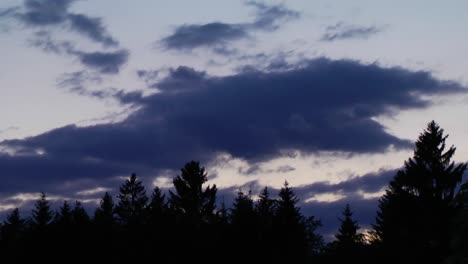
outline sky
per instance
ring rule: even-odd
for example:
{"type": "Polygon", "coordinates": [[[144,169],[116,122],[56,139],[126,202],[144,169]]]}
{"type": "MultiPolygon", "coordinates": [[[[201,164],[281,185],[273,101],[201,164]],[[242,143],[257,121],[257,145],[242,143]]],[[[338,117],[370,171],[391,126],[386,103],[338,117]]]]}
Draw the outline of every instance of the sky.
{"type": "Polygon", "coordinates": [[[144,181],[149,192],[155,186],[169,188],[179,169],[189,160],[198,160],[208,169],[209,183],[218,185],[218,197],[230,201],[238,190],[252,190],[254,199],[264,186],[270,186],[274,195],[286,179],[298,195],[303,212],[323,220],[322,233],[329,234],[335,230],[344,205],[349,202],[363,230],[370,228],[374,220],[378,200],[395,173],[412,154],[414,142],[429,121],[434,120],[449,134],[448,143],[457,147],[456,162],[468,161],[466,141],[468,123],[462,119],[468,110],[468,38],[465,32],[468,18],[464,13],[468,5],[467,1],[319,1],[226,1],[204,0],[197,1],[51,0],[2,0],[0,4],[0,90],[0,215],[18,206],[27,209],[43,190],[52,201],[81,199],[88,206],[95,206],[106,190],[116,195],[117,188],[130,173],[135,173],[144,181]]]}

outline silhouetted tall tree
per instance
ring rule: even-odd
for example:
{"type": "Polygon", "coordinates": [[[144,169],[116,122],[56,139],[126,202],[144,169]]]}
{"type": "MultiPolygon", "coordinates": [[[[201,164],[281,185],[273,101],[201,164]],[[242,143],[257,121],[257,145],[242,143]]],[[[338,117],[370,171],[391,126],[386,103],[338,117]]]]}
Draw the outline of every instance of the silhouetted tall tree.
{"type": "Polygon", "coordinates": [[[199,162],[191,161],[184,166],[181,170],[181,175],[177,176],[173,181],[176,193],[170,192],[169,202],[172,209],[182,216],[189,223],[193,225],[198,226],[203,223],[210,223],[214,218],[215,205],[216,201],[216,194],[217,190],[216,185],[208,186],[203,190],[203,185],[207,180],[207,174],[204,167],[200,167],[199,162]]]}
{"type": "Polygon", "coordinates": [[[90,219],[89,216],[86,211],[83,207],[80,201],[76,200],[78,201],[75,201],[75,205],[72,211],[73,221],[75,225],[79,228],[83,228],[84,227],[90,223],[90,219]]]}
{"type": "Polygon", "coordinates": [[[114,226],[115,224],[114,209],[114,203],[111,195],[107,192],[106,192],[100,202],[100,207],[96,209],[95,213],[94,214],[94,223],[98,225],[98,226],[105,227],[109,228],[114,226]]]}
{"type": "Polygon", "coordinates": [[[402,263],[441,263],[448,252],[449,232],[450,221],[456,212],[454,204],[454,196],[456,188],[460,182],[467,165],[463,163],[457,165],[451,160],[455,152],[455,147],[450,147],[447,151],[445,142],[448,136],[444,136],[443,131],[433,120],[418,138],[414,152],[414,157],[406,161],[403,169],[399,171],[390,183],[385,195],[381,198],[375,228],[376,232],[382,242],[382,246],[387,254],[385,259],[402,263]]]}
{"type": "Polygon", "coordinates": [[[56,224],[62,227],[69,227],[72,223],[73,221],[72,210],[70,206],[67,201],[64,201],[62,207],[60,207],[59,212],[56,213],[54,221],[56,224]]]}
{"type": "Polygon", "coordinates": [[[347,251],[355,249],[362,241],[363,239],[362,235],[358,233],[359,227],[356,220],[355,222],[352,218],[352,212],[350,208],[349,204],[347,204],[342,214],[344,218],[340,220],[341,224],[335,237],[337,240],[337,246],[342,249],[347,251]]]}
{"type": "Polygon", "coordinates": [[[265,187],[262,192],[259,196],[259,200],[256,204],[255,209],[259,216],[262,225],[270,225],[275,212],[275,200],[271,199],[269,195],[268,189],[269,188],[265,187]]]}
{"type": "Polygon", "coordinates": [[[159,187],[156,186],[153,191],[150,202],[147,209],[148,213],[148,219],[150,224],[157,225],[163,223],[165,215],[167,209],[167,205],[165,200],[165,196],[159,187]]]}
{"type": "Polygon", "coordinates": [[[36,208],[32,210],[32,216],[31,223],[34,228],[40,230],[40,229],[44,229],[51,221],[53,217],[53,213],[50,208],[49,201],[47,200],[46,193],[42,192],[39,199],[36,202],[34,206],[36,208]]]}
{"type": "Polygon", "coordinates": [[[15,208],[11,213],[7,215],[6,219],[1,227],[1,239],[8,244],[13,242],[20,238],[21,233],[24,231],[25,227],[25,220],[21,218],[20,213],[18,208],[15,208]]]}
{"type": "Polygon", "coordinates": [[[276,257],[281,260],[293,262],[304,262],[307,257],[307,231],[305,223],[305,219],[297,205],[299,200],[286,180],[279,193],[279,198],[277,202],[277,207],[275,217],[275,231],[279,240],[277,244],[279,247],[276,252],[280,254],[276,257]]]}
{"type": "Polygon", "coordinates": [[[237,196],[234,201],[233,207],[231,210],[231,222],[234,226],[238,226],[240,230],[241,229],[245,229],[251,226],[255,225],[256,217],[253,200],[252,200],[250,191],[246,196],[240,189],[237,193],[237,196]]]}
{"type": "Polygon", "coordinates": [[[123,225],[132,225],[139,224],[143,221],[144,217],[144,209],[148,201],[145,189],[141,181],[137,180],[136,174],[132,174],[130,179],[126,180],[124,184],[120,188],[120,192],[118,196],[119,202],[115,209],[116,214],[118,215],[119,219],[123,225]]]}

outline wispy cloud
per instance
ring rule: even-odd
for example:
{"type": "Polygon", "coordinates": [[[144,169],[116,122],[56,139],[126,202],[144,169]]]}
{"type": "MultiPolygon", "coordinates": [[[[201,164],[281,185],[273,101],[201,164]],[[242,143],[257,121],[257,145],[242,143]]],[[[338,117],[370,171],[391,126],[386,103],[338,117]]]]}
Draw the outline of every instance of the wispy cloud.
{"type": "Polygon", "coordinates": [[[321,38],[322,41],[329,41],[329,42],[338,40],[358,38],[365,39],[382,31],[382,28],[374,26],[367,26],[348,25],[342,22],[337,23],[337,24],[327,27],[325,32],[321,38]]]}

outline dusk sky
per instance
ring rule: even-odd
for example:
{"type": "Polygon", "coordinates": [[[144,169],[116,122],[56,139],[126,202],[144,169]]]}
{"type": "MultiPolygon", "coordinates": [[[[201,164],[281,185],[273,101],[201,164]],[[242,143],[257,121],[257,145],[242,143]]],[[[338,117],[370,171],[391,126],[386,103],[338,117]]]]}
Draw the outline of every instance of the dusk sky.
{"type": "Polygon", "coordinates": [[[455,161],[468,161],[468,124],[465,120],[468,109],[468,38],[466,33],[468,1],[372,1],[261,1],[47,0],[2,0],[0,4],[0,88],[0,215],[18,206],[29,206],[43,190],[52,200],[79,199],[89,206],[95,206],[106,190],[115,195],[117,188],[130,173],[135,173],[145,182],[148,189],[158,186],[168,189],[181,167],[190,160],[199,160],[208,170],[210,182],[218,185],[220,196],[229,201],[240,188],[256,195],[265,185],[277,190],[287,180],[299,196],[304,213],[321,218],[324,232],[336,229],[337,219],[346,202],[350,204],[361,226],[368,229],[373,222],[378,200],[395,173],[412,154],[414,141],[432,119],[449,133],[448,143],[457,147],[455,161]]]}

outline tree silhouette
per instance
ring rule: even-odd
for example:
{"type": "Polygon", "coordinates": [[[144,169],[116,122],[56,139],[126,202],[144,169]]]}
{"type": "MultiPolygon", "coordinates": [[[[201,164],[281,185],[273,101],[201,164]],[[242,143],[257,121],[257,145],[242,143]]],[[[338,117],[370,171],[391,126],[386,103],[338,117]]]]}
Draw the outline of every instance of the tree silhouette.
{"type": "Polygon", "coordinates": [[[11,213],[6,216],[6,219],[1,227],[1,236],[2,240],[7,241],[7,243],[13,243],[13,241],[17,240],[21,234],[24,230],[25,226],[25,220],[21,218],[20,213],[18,208],[15,208],[11,213]]]}
{"type": "Polygon", "coordinates": [[[95,213],[94,214],[94,223],[101,227],[107,227],[107,228],[111,227],[115,225],[114,208],[114,203],[111,195],[107,192],[106,192],[100,202],[100,207],[96,209],[95,213]]]}
{"type": "Polygon", "coordinates": [[[334,260],[338,263],[341,263],[345,261],[359,261],[359,256],[361,248],[363,244],[363,235],[358,233],[359,228],[360,228],[356,221],[352,220],[352,212],[348,203],[342,213],[344,218],[339,219],[340,223],[341,223],[337,234],[335,234],[336,241],[334,241],[332,245],[336,259],[334,260]]]}
{"type": "Polygon", "coordinates": [[[150,202],[147,208],[148,214],[148,219],[149,223],[154,225],[158,225],[164,222],[164,219],[167,208],[167,205],[165,201],[165,196],[162,192],[160,188],[156,186],[153,191],[150,202]]]}
{"type": "Polygon", "coordinates": [[[282,261],[299,262],[304,262],[307,257],[307,248],[308,244],[307,239],[307,231],[305,223],[305,219],[297,205],[299,200],[286,180],[279,193],[279,198],[277,202],[277,207],[274,222],[275,220],[275,230],[278,239],[277,244],[279,247],[276,252],[280,254],[276,257],[282,261]]]}
{"type": "Polygon", "coordinates": [[[386,255],[385,259],[407,263],[440,263],[447,254],[448,250],[449,234],[448,229],[455,213],[454,196],[456,188],[459,183],[466,168],[466,164],[462,163],[457,165],[451,160],[455,152],[455,147],[450,147],[447,151],[445,142],[448,136],[444,136],[443,131],[433,120],[428,125],[424,132],[420,134],[415,146],[414,157],[406,161],[403,169],[399,171],[391,182],[385,194],[380,201],[375,228],[376,232],[380,239],[386,255]]]}
{"type": "Polygon", "coordinates": [[[115,211],[119,218],[120,222],[124,225],[134,225],[141,224],[144,218],[144,210],[146,205],[148,201],[146,194],[145,189],[141,181],[137,180],[136,174],[132,174],[130,179],[126,180],[124,184],[120,188],[120,192],[118,196],[119,202],[115,209],[115,211]]]}
{"type": "Polygon", "coordinates": [[[77,228],[82,228],[89,224],[90,223],[90,219],[89,216],[86,211],[83,207],[80,201],[76,200],[78,201],[75,201],[75,205],[72,211],[73,221],[77,228]]]}
{"type": "Polygon", "coordinates": [[[73,221],[72,210],[70,206],[67,201],[64,201],[62,207],[60,208],[58,213],[56,213],[54,220],[55,221],[53,222],[62,227],[69,227],[72,223],[73,221]]]}
{"type": "Polygon", "coordinates": [[[53,214],[50,208],[49,201],[47,200],[46,193],[42,192],[39,199],[36,202],[34,206],[36,208],[32,210],[32,216],[31,223],[34,228],[40,230],[46,228],[47,226],[51,221],[53,217],[53,214]]]}
{"type": "Polygon", "coordinates": [[[170,192],[170,197],[169,202],[171,207],[177,214],[182,215],[185,221],[192,225],[199,226],[203,223],[210,223],[214,218],[215,214],[214,212],[216,204],[216,185],[208,186],[203,190],[203,185],[207,180],[207,174],[204,167],[200,167],[199,162],[191,161],[184,166],[181,170],[181,175],[174,178],[173,182],[176,193],[170,192]]]}
{"type": "Polygon", "coordinates": [[[349,204],[347,204],[342,214],[344,218],[340,220],[341,224],[335,237],[337,240],[337,244],[339,248],[354,250],[361,242],[362,244],[363,236],[357,232],[360,228],[356,221],[352,220],[352,212],[350,208],[349,204]]]}
{"type": "Polygon", "coordinates": [[[255,207],[256,212],[259,216],[261,223],[263,226],[265,225],[269,226],[275,212],[275,200],[271,199],[269,195],[268,189],[269,188],[265,187],[262,192],[259,196],[259,199],[255,207]]]}

